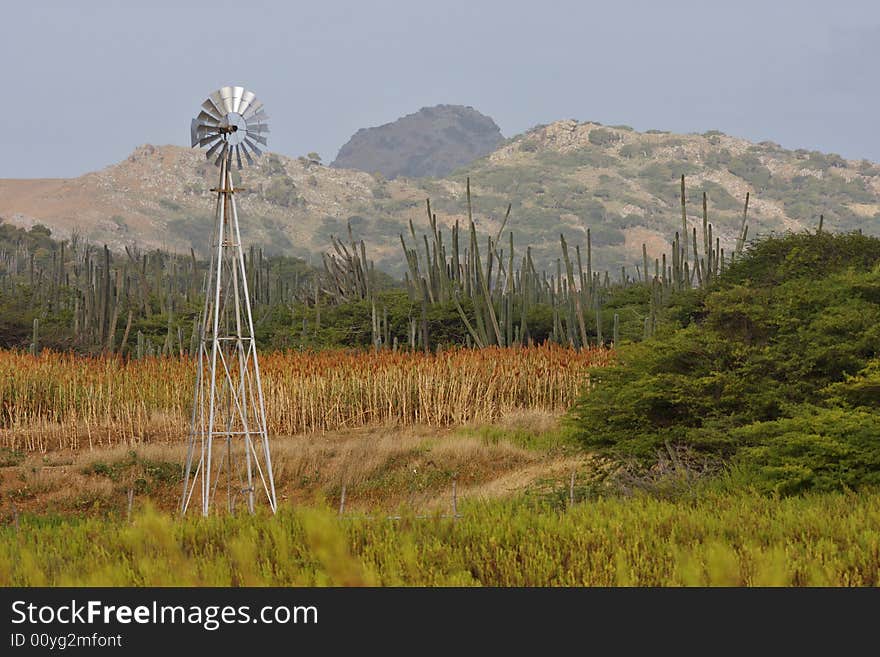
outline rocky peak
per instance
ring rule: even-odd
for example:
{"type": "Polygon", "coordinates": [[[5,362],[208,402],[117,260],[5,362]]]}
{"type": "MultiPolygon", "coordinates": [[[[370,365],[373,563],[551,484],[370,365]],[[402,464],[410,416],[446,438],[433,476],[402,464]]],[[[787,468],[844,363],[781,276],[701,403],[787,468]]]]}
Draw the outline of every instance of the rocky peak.
{"type": "Polygon", "coordinates": [[[380,173],[386,178],[409,177],[441,177],[493,151],[504,139],[497,124],[489,117],[468,106],[451,105],[428,107],[381,126],[358,130],[341,149],[331,166],[380,173]]]}

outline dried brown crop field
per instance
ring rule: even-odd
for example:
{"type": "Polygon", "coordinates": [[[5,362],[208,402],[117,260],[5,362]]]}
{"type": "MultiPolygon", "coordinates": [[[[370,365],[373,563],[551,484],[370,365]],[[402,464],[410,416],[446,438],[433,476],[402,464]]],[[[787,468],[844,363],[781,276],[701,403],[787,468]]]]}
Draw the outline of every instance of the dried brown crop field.
{"type": "MultiPolygon", "coordinates": [[[[269,353],[261,357],[269,434],[292,435],[368,426],[450,426],[492,422],[511,412],[530,410],[557,412],[566,408],[587,386],[589,368],[608,365],[614,352],[604,349],[577,350],[548,345],[524,348],[455,349],[436,353],[322,351],[269,353]]],[[[187,358],[170,357],[124,360],[117,358],[89,358],[47,351],[35,356],[20,352],[0,351],[0,448],[35,452],[181,441],[186,435],[194,381],[194,362],[187,358]]]]}

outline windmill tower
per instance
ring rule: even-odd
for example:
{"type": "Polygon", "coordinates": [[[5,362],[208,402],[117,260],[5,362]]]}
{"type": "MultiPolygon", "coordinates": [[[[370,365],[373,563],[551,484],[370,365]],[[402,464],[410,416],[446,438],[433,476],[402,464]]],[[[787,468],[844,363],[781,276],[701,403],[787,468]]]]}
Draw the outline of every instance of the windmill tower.
{"type": "Polygon", "coordinates": [[[254,334],[254,328],[231,167],[242,168],[242,155],[249,166],[262,154],[257,144],[266,145],[267,118],[254,94],[241,87],[226,86],[211,94],[201,106],[201,111],[191,124],[192,147],[207,147],[206,156],[219,168],[219,183],[211,191],[216,194],[215,217],[204,306],[200,321],[195,387],[180,512],[184,515],[197,498],[202,516],[207,516],[213,507],[233,513],[244,501],[249,512],[254,512],[256,498],[267,499],[272,513],[276,511],[277,504],[266,423],[265,406],[254,334]]]}

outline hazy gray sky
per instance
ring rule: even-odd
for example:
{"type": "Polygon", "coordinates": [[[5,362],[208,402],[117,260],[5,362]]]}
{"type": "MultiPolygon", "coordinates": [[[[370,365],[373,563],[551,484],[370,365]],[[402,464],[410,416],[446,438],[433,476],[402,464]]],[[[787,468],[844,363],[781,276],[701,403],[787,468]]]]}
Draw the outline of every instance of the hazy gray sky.
{"type": "Polygon", "coordinates": [[[143,143],[188,145],[189,121],[206,95],[223,84],[242,84],[258,93],[271,117],[270,149],[293,156],[316,150],[329,162],[355,129],[386,123],[429,104],[468,104],[493,117],[507,137],[540,123],[567,118],[686,132],[714,129],[755,140],[769,139],[791,148],[802,147],[840,153],[847,157],[880,160],[878,65],[880,61],[880,2],[751,2],[631,2],[405,1],[321,2],[165,2],[43,2],[3,2],[0,68],[4,124],[0,133],[0,177],[74,176],[112,164],[143,143]]]}

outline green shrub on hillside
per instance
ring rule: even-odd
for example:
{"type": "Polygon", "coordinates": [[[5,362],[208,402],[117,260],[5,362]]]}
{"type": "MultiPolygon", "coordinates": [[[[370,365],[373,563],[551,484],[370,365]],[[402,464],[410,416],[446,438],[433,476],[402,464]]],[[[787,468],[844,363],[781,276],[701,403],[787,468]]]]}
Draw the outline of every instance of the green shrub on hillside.
{"type": "Polygon", "coordinates": [[[653,151],[653,147],[649,144],[645,143],[630,143],[624,145],[620,148],[619,153],[622,157],[627,158],[647,157],[651,155],[653,151]]]}
{"type": "Polygon", "coordinates": [[[260,166],[264,174],[267,176],[285,175],[286,171],[283,164],[278,156],[273,153],[269,153],[261,161],[260,166]]]}
{"type": "Polygon", "coordinates": [[[285,207],[293,207],[302,204],[303,200],[298,193],[294,182],[288,175],[274,177],[264,191],[264,196],[267,201],[285,207]]]}
{"type": "Polygon", "coordinates": [[[612,145],[621,139],[620,135],[612,130],[597,128],[590,131],[588,138],[589,142],[594,145],[603,147],[612,145]]]}
{"type": "Polygon", "coordinates": [[[770,171],[760,160],[756,155],[746,153],[739,156],[733,156],[727,163],[727,168],[729,172],[748,181],[751,185],[757,189],[762,189],[768,186],[772,177],[770,171]]]}
{"type": "Polygon", "coordinates": [[[816,151],[812,151],[804,164],[805,167],[823,171],[833,167],[846,168],[846,161],[840,155],[832,153],[827,154],[816,151]]]}
{"type": "Polygon", "coordinates": [[[625,241],[625,236],[623,232],[612,224],[605,223],[590,224],[592,244],[596,246],[610,246],[623,244],[625,241]]]}
{"type": "Polygon", "coordinates": [[[615,166],[618,160],[596,148],[589,147],[561,153],[545,151],[538,154],[538,163],[562,172],[566,169],[583,167],[590,168],[611,168],[615,166]]]}
{"type": "Polygon", "coordinates": [[[714,182],[708,181],[702,181],[689,190],[688,189],[689,202],[694,203],[694,207],[698,207],[702,202],[702,193],[706,192],[708,199],[708,205],[713,215],[719,211],[724,212],[735,210],[741,212],[745,199],[736,199],[722,186],[714,182]]]}

